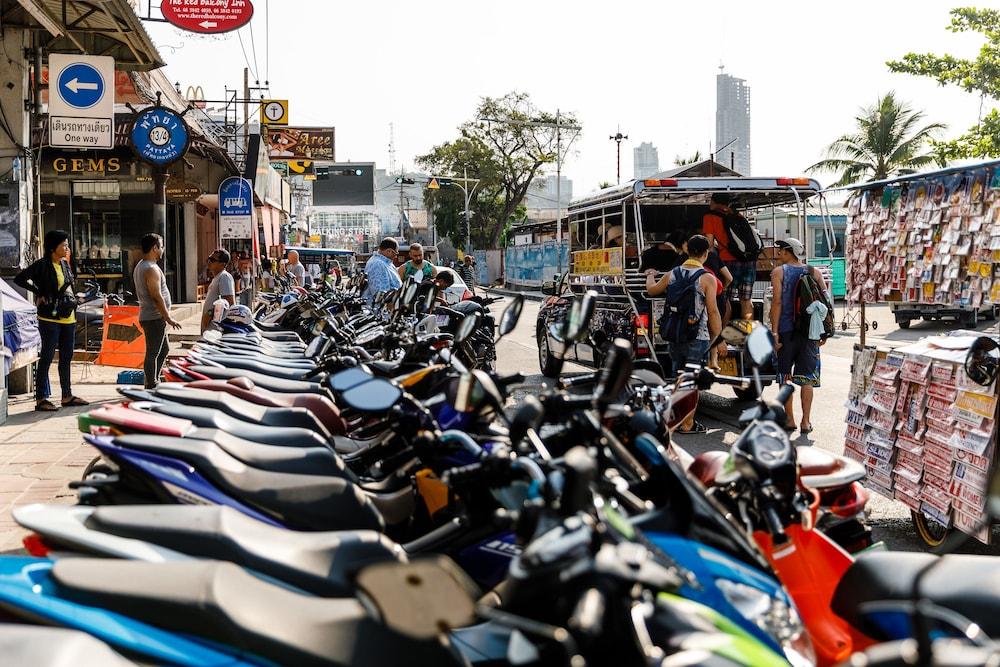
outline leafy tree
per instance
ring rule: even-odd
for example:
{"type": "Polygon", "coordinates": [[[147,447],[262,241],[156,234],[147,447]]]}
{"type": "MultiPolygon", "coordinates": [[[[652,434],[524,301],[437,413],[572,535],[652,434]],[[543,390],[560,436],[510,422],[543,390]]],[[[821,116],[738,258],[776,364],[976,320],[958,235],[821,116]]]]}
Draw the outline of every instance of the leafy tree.
{"type": "Polygon", "coordinates": [[[604,180],[598,183],[597,189],[605,189],[610,187],[613,185],[610,181],[604,180]]]}
{"type": "Polygon", "coordinates": [[[825,158],[809,167],[807,171],[842,172],[834,185],[838,186],[866,180],[880,180],[895,175],[910,173],[937,161],[932,152],[923,152],[936,133],[946,127],[938,122],[919,127],[924,117],[923,112],[914,110],[908,103],[898,101],[892,91],[879,98],[875,105],[863,108],[856,118],[857,131],[843,135],[827,146],[825,158]]]}
{"type": "Polygon", "coordinates": [[[695,151],[695,152],[687,157],[679,155],[675,156],[674,161],[674,165],[678,167],[699,162],[703,159],[699,149],[695,151]]]}
{"type": "Polygon", "coordinates": [[[973,7],[964,7],[951,10],[951,24],[947,29],[954,33],[979,32],[987,39],[974,60],[963,59],[948,55],[940,56],[928,53],[908,53],[900,60],[886,63],[891,71],[931,77],[943,85],[953,85],[980,96],[980,119],[976,126],[956,139],[945,142],[935,142],[935,151],[941,160],[947,161],[964,158],[1000,157],[1000,113],[996,107],[983,118],[982,106],[986,99],[1000,99],[1000,11],[993,9],[981,9],[973,7]]]}
{"type": "MultiPolygon", "coordinates": [[[[436,174],[461,176],[466,172],[469,178],[479,179],[470,207],[472,240],[475,247],[495,248],[507,222],[517,217],[517,212],[535,177],[543,175],[545,165],[555,162],[557,142],[556,129],[532,124],[536,122],[555,123],[555,114],[537,110],[526,93],[511,92],[500,98],[482,97],[474,118],[460,126],[460,138],[433,147],[429,153],[417,158],[420,165],[436,174]]],[[[439,232],[464,243],[464,230],[453,229],[457,202],[457,215],[464,227],[464,202],[460,187],[445,186],[427,199],[434,208],[439,232]]],[[[574,115],[561,114],[560,124],[577,125],[574,115]]],[[[564,129],[562,140],[563,151],[571,138],[564,129]]]]}

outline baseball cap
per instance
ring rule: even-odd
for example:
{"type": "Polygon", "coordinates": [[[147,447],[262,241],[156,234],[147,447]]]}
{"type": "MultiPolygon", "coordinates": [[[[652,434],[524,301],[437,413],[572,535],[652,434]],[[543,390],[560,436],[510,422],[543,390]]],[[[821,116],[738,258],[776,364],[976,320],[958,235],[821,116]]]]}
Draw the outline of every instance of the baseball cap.
{"type": "Polygon", "coordinates": [[[788,249],[798,259],[803,259],[805,253],[803,244],[797,238],[786,238],[775,242],[775,247],[779,248],[788,249]]]}

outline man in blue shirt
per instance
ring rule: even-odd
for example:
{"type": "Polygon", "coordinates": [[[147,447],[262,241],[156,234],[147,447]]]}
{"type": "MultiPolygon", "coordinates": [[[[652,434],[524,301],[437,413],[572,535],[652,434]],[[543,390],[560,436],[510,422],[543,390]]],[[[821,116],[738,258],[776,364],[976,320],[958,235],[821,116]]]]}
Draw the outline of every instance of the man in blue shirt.
{"type": "Polygon", "coordinates": [[[402,284],[393,262],[394,258],[398,255],[398,242],[389,236],[381,241],[378,252],[372,255],[366,264],[365,271],[367,278],[367,284],[363,296],[370,306],[376,295],[382,292],[400,288],[402,284]]]}

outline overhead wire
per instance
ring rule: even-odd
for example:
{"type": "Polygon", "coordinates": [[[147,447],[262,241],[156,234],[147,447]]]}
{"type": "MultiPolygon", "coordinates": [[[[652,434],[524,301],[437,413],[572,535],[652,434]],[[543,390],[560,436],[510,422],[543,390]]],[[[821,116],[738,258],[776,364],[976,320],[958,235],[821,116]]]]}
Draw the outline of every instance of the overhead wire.
{"type": "MultiPolygon", "coordinates": [[[[241,33],[241,29],[236,31],[244,58],[244,60],[247,66],[247,69],[252,71],[253,69],[250,64],[245,47],[243,42],[241,33]]],[[[255,78],[260,78],[254,73],[255,78]]]]}
{"type": "Polygon", "coordinates": [[[260,80],[258,63],[256,49],[256,42],[255,40],[252,20],[249,24],[250,29],[251,47],[254,63],[255,76],[258,86],[260,80]]]}
{"type": "Polygon", "coordinates": [[[270,79],[269,74],[269,67],[270,63],[269,50],[269,0],[265,0],[265,76],[265,83],[268,84],[270,79]]]}

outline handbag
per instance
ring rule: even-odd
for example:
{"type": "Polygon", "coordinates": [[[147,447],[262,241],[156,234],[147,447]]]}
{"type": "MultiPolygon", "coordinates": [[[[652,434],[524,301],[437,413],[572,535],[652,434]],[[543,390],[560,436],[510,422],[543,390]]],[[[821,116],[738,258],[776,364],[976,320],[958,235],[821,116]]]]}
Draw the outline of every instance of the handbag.
{"type": "MultiPolygon", "coordinates": [[[[62,287],[57,291],[54,303],[51,306],[51,316],[55,319],[64,319],[74,314],[78,304],[75,296],[64,292],[72,284],[72,280],[65,280],[62,287]]],[[[62,265],[60,263],[60,270],[62,265]]]]}

